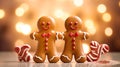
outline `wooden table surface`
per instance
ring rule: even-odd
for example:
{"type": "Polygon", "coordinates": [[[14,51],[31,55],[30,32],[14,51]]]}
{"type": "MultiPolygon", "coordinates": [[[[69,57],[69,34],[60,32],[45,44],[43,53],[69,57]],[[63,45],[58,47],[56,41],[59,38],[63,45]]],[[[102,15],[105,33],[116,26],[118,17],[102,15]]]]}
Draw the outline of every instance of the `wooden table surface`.
{"type": "Polygon", "coordinates": [[[74,60],[70,63],[63,63],[60,61],[57,63],[48,63],[47,59],[44,63],[34,63],[33,61],[27,62],[19,62],[17,56],[18,55],[14,52],[0,52],[0,67],[120,67],[120,52],[113,52],[103,55],[102,56],[99,60],[100,61],[94,62],[90,62],[80,63],[76,63],[74,60]]]}

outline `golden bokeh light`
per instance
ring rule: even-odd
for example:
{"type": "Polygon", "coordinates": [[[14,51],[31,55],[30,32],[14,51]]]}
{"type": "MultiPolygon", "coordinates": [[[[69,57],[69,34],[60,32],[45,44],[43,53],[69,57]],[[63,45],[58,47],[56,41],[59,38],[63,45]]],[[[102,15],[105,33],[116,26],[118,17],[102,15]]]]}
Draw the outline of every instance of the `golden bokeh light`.
{"type": "Polygon", "coordinates": [[[104,13],[102,17],[102,19],[106,22],[112,21],[111,20],[111,15],[108,13],[104,13]]]}
{"type": "Polygon", "coordinates": [[[105,13],[107,9],[105,5],[103,4],[99,4],[101,5],[98,5],[97,9],[99,13],[105,13]]]}
{"type": "Polygon", "coordinates": [[[55,16],[58,18],[62,17],[63,15],[64,17],[64,13],[61,9],[57,9],[56,11],[55,9],[55,16]]]}
{"type": "Polygon", "coordinates": [[[106,36],[110,36],[114,33],[113,32],[112,28],[108,27],[105,29],[105,34],[106,36]]]}
{"type": "Polygon", "coordinates": [[[83,49],[85,54],[89,53],[90,52],[90,48],[88,44],[84,43],[81,45],[83,45],[83,49]]]}
{"type": "Polygon", "coordinates": [[[90,19],[89,19],[85,21],[85,27],[86,27],[88,32],[93,35],[96,33],[96,29],[94,23],[94,21],[90,19]]]}
{"type": "Polygon", "coordinates": [[[29,5],[25,3],[23,3],[19,6],[24,9],[25,13],[28,9],[29,11],[29,5]]]}
{"type": "Polygon", "coordinates": [[[30,25],[26,24],[25,24],[22,22],[18,22],[16,25],[16,31],[24,34],[25,35],[26,35],[30,34],[31,30],[31,29],[30,25]]]}
{"type": "Polygon", "coordinates": [[[24,24],[22,31],[22,33],[26,35],[30,34],[31,30],[31,29],[30,25],[26,24],[24,24]]]}
{"type": "Polygon", "coordinates": [[[19,17],[24,15],[24,11],[25,12],[23,8],[19,7],[20,8],[17,8],[15,12],[16,16],[20,16],[19,17]]]}
{"type": "Polygon", "coordinates": [[[66,13],[61,9],[56,9],[54,13],[54,15],[57,19],[58,18],[65,20],[69,15],[70,14],[66,13]]]}
{"type": "Polygon", "coordinates": [[[24,15],[25,12],[29,9],[29,5],[25,3],[22,3],[15,11],[16,16],[20,16],[19,17],[24,15]]]}
{"type": "Polygon", "coordinates": [[[22,30],[21,29],[24,24],[23,22],[17,22],[16,25],[16,30],[17,32],[21,32],[22,30]]]}
{"type": "Polygon", "coordinates": [[[78,7],[82,6],[84,2],[82,1],[84,0],[73,0],[74,5],[78,7]]]}
{"type": "Polygon", "coordinates": [[[0,9],[0,19],[4,18],[5,14],[5,11],[2,9],[0,9]]]}

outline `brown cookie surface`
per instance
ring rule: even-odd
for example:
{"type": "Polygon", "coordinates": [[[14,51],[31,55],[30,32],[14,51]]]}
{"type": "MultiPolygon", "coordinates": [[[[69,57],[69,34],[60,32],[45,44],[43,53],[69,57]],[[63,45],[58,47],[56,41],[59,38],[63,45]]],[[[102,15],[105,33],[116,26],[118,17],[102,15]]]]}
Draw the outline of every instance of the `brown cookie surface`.
{"type": "Polygon", "coordinates": [[[65,22],[66,33],[65,31],[64,33],[64,37],[65,43],[64,50],[61,56],[61,61],[66,63],[71,62],[73,56],[74,54],[75,60],[76,62],[81,63],[85,62],[86,60],[86,58],[83,51],[82,44],[82,40],[86,40],[88,37],[88,33],[84,32],[81,31],[82,23],[81,19],[79,17],[75,16],[70,16],[72,17],[68,17],[65,22]]]}
{"type": "Polygon", "coordinates": [[[37,40],[38,42],[38,44],[36,52],[33,58],[34,61],[38,63],[41,63],[45,61],[46,55],[48,56],[48,61],[52,63],[54,63],[58,61],[59,61],[59,57],[57,56],[57,52],[55,47],[56,33],[54,30],[55,22],[53,18],[46,16],[44,16],[39,19],[37,24],[38,28],[39,31],[37,32],[32,33],[30,36],[31,38],[37,40]]]}

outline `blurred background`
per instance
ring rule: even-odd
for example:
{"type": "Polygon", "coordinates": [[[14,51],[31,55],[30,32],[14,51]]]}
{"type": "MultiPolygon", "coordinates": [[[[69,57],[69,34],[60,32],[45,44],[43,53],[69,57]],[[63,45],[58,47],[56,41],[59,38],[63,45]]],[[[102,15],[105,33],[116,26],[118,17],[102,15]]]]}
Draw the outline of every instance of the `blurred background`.
{"type": "MultiPolygon", "coordinates": [[[[89,46],[88,46],[91,41],[94,40],[98,41],[100,43],[107,43],[110,47],[110,51],[113,52],[120,52],[120,0],[0,0],[0,51],[13,51],[15,46],[18,45],[22,45],[25,43],[29,44],[32,47],[30,51],[35,51],[37,46],[37,41],[31,40],[29,36],[30,33],[38,31],[36,23],[41,16],[50,16],[54,18],[56,22],[56,28],[55,30],[59,32],[63,32],[65,31],[64,22],[67,17],[72,16],[78,16],[82,19],[83,23],[82,31],[85,31],[90,33],[91,35],[89,39],[85,41],[83,41],[83,46],[87,53],[89,50],[89,46]]],[[[56,47],[58,51],[58,52],[62,52],[64,47],[64,41],[60,40],[59,40],[55,42],[56,47]]]]}

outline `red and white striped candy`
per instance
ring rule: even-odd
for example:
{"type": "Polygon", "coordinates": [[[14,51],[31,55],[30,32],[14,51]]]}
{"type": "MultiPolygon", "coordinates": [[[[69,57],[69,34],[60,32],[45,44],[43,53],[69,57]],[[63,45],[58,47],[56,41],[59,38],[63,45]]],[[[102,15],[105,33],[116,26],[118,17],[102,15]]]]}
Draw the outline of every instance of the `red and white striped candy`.
{"type": "Polygon", "coordinates": [[[15,47],[15,50],[18,55],[19,62],[20,61],[29,62],[31,60],[32,56],[28,51],[29,51],[31,47],[27,44],[24,45],[20,47],[18,46],[15,47]]]}
{"type": "Polygon", "coordinates": [[[109,46],[106,44],[101,44],[102,48],[101,46],[101,54],[105,54],[105,53],[109,52],[109,46]]]}
{"type": "Polygon", "coordinates": [[[109,52],[109,46],[106,44],[100,44],[97,42],[96,41],[92,41],[90,44],[91,51],[87,54],[87,60],[88,62],[97,61],[101,56],[101,55],[106,53],[109,52]]]}
{"type": "Polygon", "coordinates": [[[90,45],[90,49],[93,50],[97,50],[99,45],[100,44],[96,41],[91,41],[90,45]]]}

